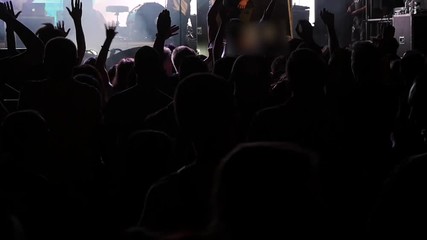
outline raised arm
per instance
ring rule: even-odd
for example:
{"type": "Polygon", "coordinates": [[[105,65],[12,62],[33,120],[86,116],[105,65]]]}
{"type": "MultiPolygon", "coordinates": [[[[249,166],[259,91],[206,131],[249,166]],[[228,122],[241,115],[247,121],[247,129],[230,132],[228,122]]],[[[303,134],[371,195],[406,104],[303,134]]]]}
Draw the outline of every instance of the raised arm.
{"type": "Polygon", "coordinates": [[[82,4],[81,0],[71,0],[71,11],[68,7],[66,8],[68,12],[72,18],[75,26],[76,32],[76,37],[78,53],[78,63],[79,65],[82,61],[84,57],[86,50],[86,45],[84,33],[82,25],[82,4]]]}
{"type": "MultiPolygon", "coordinates": [[[[12,56],[16,54],[17,53],[16,49],[15,34],[14,29],[9,27],[10,26],[6,26],[7,45],[9,56],[12,56]]],[[[12,2],[6,2],[6,8],[9,14],[9,15],[14,16],[14,17],[16,20],[21,13],[21,11],[15,14],[14,8],[12,2]]]]}
{"type": "Polygon", "coordinates": [[[40,39],[29,29],[16,19],[14,15],[11,15],[8,11],[5,3],[0,3],[0,19],[4,21],[9,28],[14,30],[14,31],[19,37],[25,46],[27,50],[23,53],[15,56],[11,60],[17,64],[36,65],[41,64],[43,59],[44,45],[40,39]]]}
{"type": "Polygon", "coordinates": [[[110,83],[110,81],[107,70],[106,70],[105,66],[107,59],[109,51],[111,45],[113,40],[118,32],[116,32],[116,30],[117,26],[113,24],[111,25],[105,25],[106,31],[106,38],[103,45],[102,46],[96,61],[96,67],[99,72],[100,72],[102,79],[103,91],[105,92],[101,93],[101,94],[105,103],[107,100],[107,96],[106,92],[108,92],[107,89],[111,88],[110,83]]]}
{"type": "Polygon", "coordinates": [[[353,12],[353,8],[355,4],[354,1],[348,6],[347,11],[347,13],[350,14],[353,12]]]}
{"type": "Polygon", "coordinates": [[[320,13],[321,18],[322,20],[325,24],[327,28],[328,32],[328,41],[330,54],[332,57],[332,55],[338,47],[339,49],[339,43],[335,29],[334,20],[334,14],[330,12],[325,9],[323,9],[320,13]]]}
{"type": "Polygon", "coordinates": [[[156,38],[154,42],[153,48],[157,50],[159,54],[163,57],[163,50],[165,42],[169,38],[178,34],[179,27],[175,25],[171,25],[171,23],[170,12],[167,10],[163,10],[159,15],[157,21],[157,31],[156,38]]]}
{"type": "Polygon", "coordinates": [[[353,16],[358,15],[364,12],[365,10],[366,12],[367,6],[364,6],[360,8],[355,10],[351,13],[353,16]]]}

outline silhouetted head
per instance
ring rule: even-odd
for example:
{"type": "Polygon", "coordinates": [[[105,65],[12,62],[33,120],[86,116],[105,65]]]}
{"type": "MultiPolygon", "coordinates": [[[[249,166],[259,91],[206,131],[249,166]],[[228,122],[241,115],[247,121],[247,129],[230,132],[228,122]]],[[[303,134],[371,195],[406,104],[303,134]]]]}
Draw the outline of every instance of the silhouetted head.
{"type": "Polygon", "coordinates": [[[317,159],[313,154],[297,146],[286,143],[274,143],[253,143],[239,145],[223,160],[218,170],[214,195],[217,209],[218,221],[227,236],[223,239],[283,239],[294,236],[305,237],[319,233],[316,229],[320,229],[321,222],[319,212],[321,213],[316,172],[317,159]]]}
{"type": "Polygon", "coordinates": [[[181,79],[183,79],[188,76],[195,73],[207,73],[209,70],[207,64],[201,60],[198,56],[189,56],[184,58],[179,69],[179,75],[181,79]]]}
{"type": "Polygon", "coordinates": [[[73,68],[77,63],[77,50],[75,44],[70,40],[62,37],[58,37],[51,40],[46,44],[45,51],[44,62],[47,72],[49,76],[58,77],[68,77],[72,75],[73,68]]]}
{"type": "Polygon", "coordinates": [[[291,54],[288,60],[287,65],[287,74],[291,89],[295,95],[306,95],[314,97],[319,96],[324,94],[324,87],[326,82],[327,76],[327,69],[326,64],[323,60],[317,53],[312,50],[308,49],[298,49],[291,54]]]}
{"type": "Polygon", "coordinates": [[[251,107],[246,105],[251,105],[254,107],[260,107],[258,103],[259,103],[266,99],[269,92],[270,73],[268,64],[264,57],[258,56],[254,56],[244,55],[237,58],[233,66],[230,79],[234,86],[234,94],[236,98],[239,107],[251,107]]]}
{"type": "Polygon", "coordinates": [[[95,57],[90,57],[86,59],[83,64],[86,65],[96,66],[96,64],[97,58],[95,57]]]}
{"type": "Polygon", "coordinates": [[[286,57],[282,55],[275,58],[271,64],[270,68],[272,77],[275,79],[277,79],[286,72],[286,65],[287,61],[286,57]]]}
{"type": "Polygon", "coordinates": [[[215,74],[225,79],[229,79],[234,63],[236,59],[235,57],[225,57],[217,60],[214,65],[213,72],[215,74]]]}
{"type": "Polygon", "coordinates": [[[152,85],[159,81],[164,74],[164,72],[160,56],[154,48],[148,46],[144,46],[139,49],[135,55],[134,62],[135,60],[135,70],[137,77],[138,84],[147,84],[152,85]]]}
{"type": "Polygon", "coordinates": [[[73,75],[77,76],[78,75],[85,75],[89,76],[95,80],[97,85],[89,84],[95,87],[98,91],[101,91],[102,78],[100,72],[93,66],[88,64],[84,64],[79,66],[78,66],[73,69],[73,75]]]}
{"type": "Polygon", "coordinates": [[[383,33],[383,39],[389,39],[394,38],[395,32],[395,27],[391,25],[388,25],[384,28],[383,33]]]}
{"type": "Polygon", "coordinates": [[[47,44],[48,41],[54,38],[59,37],[64,37],[63,33],[57,29],[55,29],[54,25],[50,23],[43,23],[44,26],[40,28],[36,31],[36,35],[41,39],[44,44],[47,44]]]}
{"type": "Polygon", "coordinates": [[[172,51],[172,55],[171,57],[173,66],[174,66],[176,72],[179,73],[179,70],[184,59],[189,56],[195,56],[197,55],[195,51],[192,49],[186,46],[178,46],[172,51]]]}
{"type": "Polygon", "coordinates": [[[351,51],[344,49],[337,49],[331,57],[329,61],[329,69],[330,77],[327,83],[327,94],[342,95],[343,94],[347,95],[350,88],[355,87],[354,82],[353,75],[351,67],[351,51]]]}
{"type": "Polygon", "coordinates": [[[171,56],[172,56],[172,52],[169,47],[164,47],[163,56],[164,56],[163,61],[163,67],[165,71],[167,76],[171,76],[173,75],[175,71],[172,61],[171,56]]]}
{"type": "Polygon", "coordinates": [[[212,74],[203,73],[194,74],[184,79],[178,86],[176,90],[174,100],[176,117],[178,124],[185,134],[190,137],[193,141],[201,145],[210,145],[208,143],[223,144],[230,140],[230,135],[232,127],[233,115],[233,99],[231,87],[226,80],[212,74]]]}
{"type": "Polygon", "coordinates": [[[352,70],[356,81],[363,87],[374,86],[378,85],[381,81],[382,75],[382,70],[381,54],[378,48],[372,43],[367,41],[365,42],[359,42],[355,43],[353,47],[352,58],[352,70]]]}
{"type": "Polygon", "coordinates": [[[90,86],[96,89],[97,89],[98,92],[101,92],[101,87],[99,82],[97,79],[90,75],[84,74],[78,74],[74,76],[74,79],[79,82],[90,86]]]}
{"type": "Polygon", "coordinates": [[[135,63],[133,58],[123,58],[116,66],[116,70],[115,75],[112,79],[111,83],[114,88],[117,88],[123,90],[130,86],[130,79],[135,77],[131,76],[134,75],[134,65],[135,63]]]}

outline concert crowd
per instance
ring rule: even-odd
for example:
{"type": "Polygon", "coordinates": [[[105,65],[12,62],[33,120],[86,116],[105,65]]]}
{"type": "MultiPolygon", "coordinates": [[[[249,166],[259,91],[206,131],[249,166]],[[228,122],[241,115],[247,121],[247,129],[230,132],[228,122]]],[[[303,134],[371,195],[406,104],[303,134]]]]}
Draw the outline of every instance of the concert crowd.
{"type": "Polygon", "coordinates": [[[209,32],[209,55],[204,56],[187,46],[174,46],[166,43],[179,32],[167,9],[158,14],[156,39],[152,46],[141,46],[134,55],[123,57],[107,68],[110,47],[117,34],[115,25],[106,25],[105,39],[96,58],[87,58],[80,0],[72,0],[67,10],[74,23],[76,44],[67,37],[69,31],[63,23],[43,25],[35,34],[20,22],[11,2],[0,3],[0,18],[6,26],[7,49],[0,63],[0,240],[56,239],[175,240],[314,239],[426,238],[427,190],[427,85],[424,54],[413,50],[397,56],[399,44],[394,37],[394,26],[386,26],[378,37],[369,41],[358,41],[349,46],[340,46],[336,33],[334,14],[324,8],[319,15],[328,31],[328,46],[319,46],[313,38],[313,26],[306,20],[299,21],[292,37],[282,37],[273,30],[283,27],[270,18],[276,1],[272,0],[255,26],[234,17],[235,12],[218,0],[211,7],[207,16],[209,32]],[[263,31],[256,43],[247,37],[248,29],[263,31]],[[15,48],[15,34],[27,48],[23,51],[15,48]]]}

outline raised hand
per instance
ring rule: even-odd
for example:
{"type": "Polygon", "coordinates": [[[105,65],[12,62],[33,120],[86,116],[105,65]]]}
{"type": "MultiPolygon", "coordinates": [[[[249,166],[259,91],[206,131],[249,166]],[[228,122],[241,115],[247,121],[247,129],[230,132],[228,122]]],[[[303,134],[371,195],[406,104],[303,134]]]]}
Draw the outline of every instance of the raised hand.
{"type": "Polygon", "coordinates": [[[58,21],[56,27],[56,29],[60,31],[62,36],[65,38],[66,37],[67,37],[70,31],[70,28],[67,29],[69,30],[65,31],[65,26],[64,21],[58,21]]]}
{"type": "Polygon", "coordinates": [[[20,11],[15,14],[13,4],[10,0],[9,2],[6,2],[5,5],[6,9],[10,16],[13,16],[16,20],[22,12],[23,11],[20,11]]]}
{"type": "Polygon", "coordinates": [[[322,20],[325,24],[327,26],[333,26],[334,24],[334,14],[330,12],[325,9],[324,9],[320,12],[320,16],[322,20]]]}
{"type": "Polygon", "coordinates": [[[107,39],[111,39],[112,40],[116,36],[118,32],[116,31],[117,27],[117,25],[113,23],[112,23],[108,25],[106,23],[105,27],[106,31],[106,35],[107,39]]]}
{"type": "Polygon", "coordinates": [[[74,21],[81,21],[82,15],[82,4],[81,0],[71,0],[71,11],[67,6],[66,8],[68,12],[74,21]]]}
{"type": "Polygon", "coordinates": [[[175,25],[172,25],[171,27],[171,23],[170,12],[167,10],[163,10],[159,15],[157,21],[157,33],[158,37],[162,37],[163,39],[167,39],[178,34],[179,27],[175,25]]]}
{"type": "Polygon", "coordinates": [[[8,11],[5,3],[1,3],[0,1],[0,18],[1,20],[5,20],[9,17],[11,17],[8,11]]]}

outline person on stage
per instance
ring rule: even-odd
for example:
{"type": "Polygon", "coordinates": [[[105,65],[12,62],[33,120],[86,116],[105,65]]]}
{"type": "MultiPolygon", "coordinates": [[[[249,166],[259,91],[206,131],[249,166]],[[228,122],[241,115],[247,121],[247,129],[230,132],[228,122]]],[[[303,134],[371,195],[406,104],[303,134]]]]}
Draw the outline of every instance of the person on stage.
{"type": "Polygon", "coordinates": [[[366,0],[353,0],[351,4],[347,9],[347,13],[353,16],[352,37],[352,42],[360,41],[365,39],[365,33],[364,22],[366,15],[366,8],[367,10],[366,0]]]}

